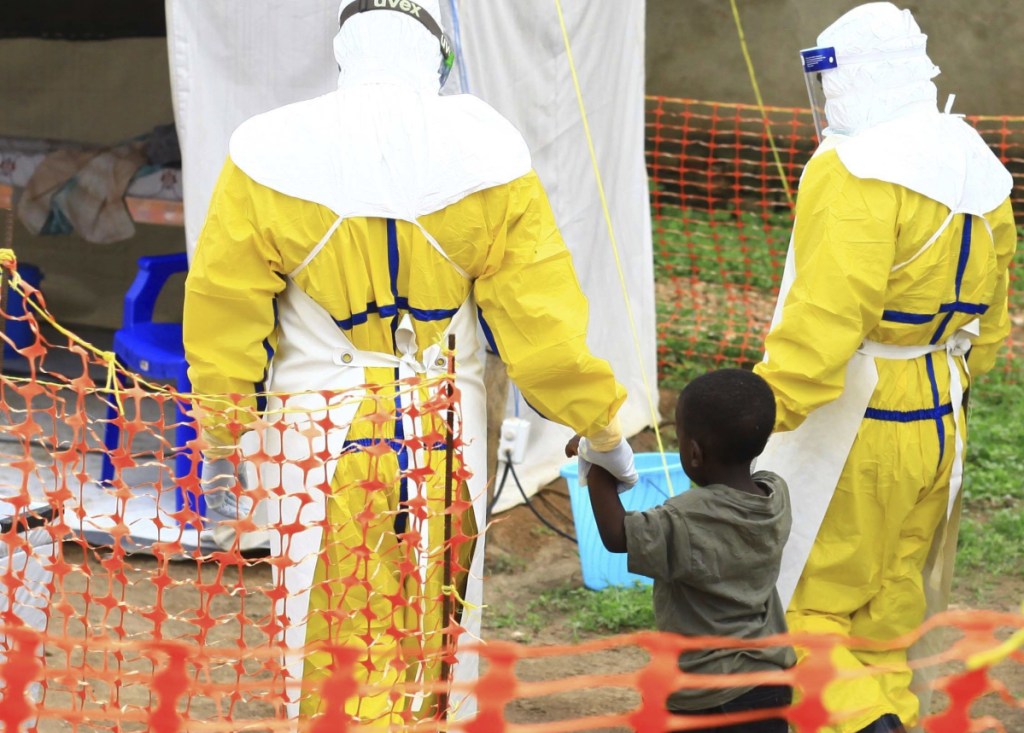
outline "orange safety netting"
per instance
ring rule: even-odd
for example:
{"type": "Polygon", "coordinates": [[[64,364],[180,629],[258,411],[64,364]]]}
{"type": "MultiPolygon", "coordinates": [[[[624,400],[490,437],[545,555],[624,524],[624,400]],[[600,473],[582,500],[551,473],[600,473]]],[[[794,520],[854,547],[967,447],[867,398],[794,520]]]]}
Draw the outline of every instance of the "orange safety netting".
{"type": "MultiPolygon", "coordinates": [[[[682,638],[651,633],[614,637],[561,648],[474,642],[468,556],[474,539],[459,423],[459,394],[449,377],[409,380],[348,393],[282,396],[260,417],[226,409],[234,427],[249,426],[241,470],[248,479],[229,488],[235,510],[216,526],[219,534],[200,533],[198,455],[203,439],[176,446],[177,406],[193,412],[189,398],[117,369],[111,358],[65,331],[46,339],[31,313],[23,318],[33,337],[16,351],[26,377],[4,376],[0,384],[0,517],[10,518],[0,529],[0,726],[7,731],[355,731],[374,720],[395,730],[548,733],[620,726],[646,731],[693,729],[708,719],[668,719],[663,702],[675,688],[719,686],[722,680],[680,675],[676,661],[681,650],[739,645],[735,640],[682,638]],[[531,725],[506,722],[508,702],[602,688],[630,688],[636,701],[618,713],[593,716],[580,706],[570,719],[531,725]],[[523,660],[585,655],[610,647],[639,649],[645,658],[612,674],[584,674],[540,682],[525,682],[516,666],[523,660]],[[481,656],[483,674],[476,680],[450,681],[452,665],[474,653],[481,656]],[[318,567],[308,608],[293,573],[311,560],[318,567]],[[330,440],[330,429],[350,424],[371,437],[337,446],[330,440]],[[324,530],[312,550],[293,552],[297,537],[311,528],[324,530]],[[188,475],[175,476],[175,459],[183,449],[193,452],[188,475]],[[112,460],[114,475],[108,484],[98,482],[104,455],[112,460]],[[111,423],[121,431],[116,448],[103,447],[111,423]],[[287,702],[301,700],[304,716],[296,723],[287,702]],[[411,420],[416,429],[396,438],[398,420],[411,420]],[[465,695],[474,696],[479,712],[468,716],[465,695]],[[356,414],[342,414],[348,401],[363,406],[356,414]],[[254,542],[265,531],[269,552],[254,542]]],[[[938,634],[940,653],[917,662],[941,698],[924,727],[929,732],[1009,731],[1020,718],[1021,615],[955,612],[936,618],[920,633],[938,634]]],[[[793,637],[764,641],[764,645],[790,642],[809,651],[808,661],[789,671],[730,679],[730,683],[794,684],[800,696],[795,706],[779,711],[798,731],[813,732],[829,720],[821,695],[829,683],[844,676],[829,661],[837,638],[793,637]]],[[[17,292],[51,322],[40,294],[21,282],[17,292]]],[[[736,721],[765,715],[747,712],[736,721]]]]}
{"type": "MultiPolygon", "coordinates": [[[[795,197],[801,171],[817,145],[810,110],[770,107],[763,112],[755,106],[655,97],[647,97],[646,147],[652,206],[658,317],[659,376],[663,386],[681,386],[688,378],[710,366],[753,364],[761,359],[763,340],[772,316],[791,232],[792,210],[786,188],[795,197]],[[778,155],[778,164],[766,128],[766,115],[778,155]]],[[[1024,117],[968,117],[1015,177],[1013,201],[1019,207],[1024,199],[1024,117]]],[[[1018,367],[1024,351],[1024,289],[1019,282],[1024,260],[1024,248],[1019,248],[1011,279],[1011,316],[1013,326],[1006,350],[1008,369],[1018,367]]]]}

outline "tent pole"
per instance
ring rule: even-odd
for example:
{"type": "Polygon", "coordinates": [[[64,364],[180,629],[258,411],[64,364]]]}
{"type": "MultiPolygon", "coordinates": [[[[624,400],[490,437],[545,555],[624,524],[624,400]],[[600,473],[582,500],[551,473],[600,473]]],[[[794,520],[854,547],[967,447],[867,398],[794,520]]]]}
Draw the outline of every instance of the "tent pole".
{"type": "Polygon", "coordinates": [[[452,576],[452,518],[451,509],[453,502],[454,425],[455,419],[454,396],[455,355],[456,339],[454,334],[448,334],[448,381],[446,387],[448,402],[446,411],[445,474],[443,560],[442,611],[443,634],[442,645],[441,679],[445,687],[438,696],[438,717],[447,722],[449,714],[449,688],[451,676],[452,637],[451,628],[454,618],[452,576]]]}

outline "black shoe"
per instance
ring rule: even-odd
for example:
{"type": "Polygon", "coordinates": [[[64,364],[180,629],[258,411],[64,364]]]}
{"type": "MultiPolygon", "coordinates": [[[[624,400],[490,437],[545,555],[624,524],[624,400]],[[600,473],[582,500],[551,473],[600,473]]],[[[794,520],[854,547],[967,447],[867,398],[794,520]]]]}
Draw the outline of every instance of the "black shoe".
{"type": "Polygon", "coordinates": [[[906,733],[906,729],[903,725],[898,716],[891,714],[886,714],[866,727],[857,732],[860,733],[906,733]]]}

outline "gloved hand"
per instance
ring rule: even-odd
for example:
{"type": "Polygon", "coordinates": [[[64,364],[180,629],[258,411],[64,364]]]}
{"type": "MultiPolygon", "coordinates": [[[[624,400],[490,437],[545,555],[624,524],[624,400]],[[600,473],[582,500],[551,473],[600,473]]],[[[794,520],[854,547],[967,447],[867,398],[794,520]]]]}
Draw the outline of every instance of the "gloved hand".
{"type": "Polygon", "coordinates": [[[207,516],[212,522],[223,519],[234,520],[249,517],[252,513],[254,502],[245,492],[248,488],[244,471],[236,472],[236,467],[229,458],[218,458],[204,461],[202,468],[201,489],[206,500],[207,516]]]}
{"type": "Polygon", "coordinates": [[[634,464],[633,451],[623,438],[616,447],[609,451],[597,451],[590,446],[586,438],[581,438],[578,446],[580,485],[586,485],[585,476],[591,464],[598,465],[605,469],[616,478],[620,493],[635,485],[640,480],[634,464]]]}

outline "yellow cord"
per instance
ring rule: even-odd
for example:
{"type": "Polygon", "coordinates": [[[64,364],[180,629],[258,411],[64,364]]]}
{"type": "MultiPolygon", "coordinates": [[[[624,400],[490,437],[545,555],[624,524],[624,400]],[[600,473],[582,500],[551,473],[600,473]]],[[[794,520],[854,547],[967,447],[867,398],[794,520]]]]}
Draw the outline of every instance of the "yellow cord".
{"type": "Polygon", "coordinates": [[[794,203],[788,180],[786,176],[776,144],[770,123],[757,80],[751,56],[749,52],[737,5],[736,0],[730,0],[742,52],[744,56],[758,107],[761,113],[769,143],[778,172],[788,202],[791,208],[794,203]]]}
{"type": "MultiPolygon", "coordinates": [[[[1019,630],[1004,643],[992,650],[972,655],[966,662],[967,669],[973,671],[978,669],[992,667],[1005,660],[1018,651],[1024,649],[1024,629],[1019,630]]],[[[1024,603],[1020,609],[1024,614],[1024,603]]]]}
{"type": "Polygon", "coordinates": [[[628,286],[626,280],[605,191],[577,71],[572,52],[570,40],[562,8],[561,0],[555,0],[561,30],[582,120],[585,135],[596,179],[600,200],[608,230],[617,269],[623,292],[628,319],[641,369],[641,374],[656,438],[658,448],[662,458],[670,496],[674,494],[661,433],[656,405],[648,379],[638,332],[630,300],[628,286]]]}
{"type": "MultiPolygon", "coordinates": [[[[22,279],[12,266],[9,281],[10,286],[35,313],[39,319],[47,323],[71,342],[79,346],[107,365],[105,388],[92,390],[96,393],[112,395],[117,404],[119,412],[124,413],[122,394],[124,390],[116,376],[119,369],[132,377],[137,384],[154,393],[172,397],[176,396],[194,402],[201,400],[207,409],[237,410],[239,406],[233,401],[223,396],[182,393],[144,379],[141,375],[125,370],[118,365],[115,352],[102,350],[63,326],[33,298],[29,298],[22,288],[22,279]]],[[[445,377],[434,377],[398,384],[399,394],[404,395],[418,388],[429,387],[440,384],[445,377]]],[[[290,408],[285,406],[273,411],[273,415],[300,414],[314,414],[323,408],[305,407],[290,408]]],[[[16,261],[12,251],[0,249],[0,263],[16,261]]],[[[262,396],[287,398],[306,393],[280,393],[266,392],[262,396]]],[[[27,383],[33,380],[28,378],[6,377],[11,382],[27,383]]],[[[357,399],[368,399],[364,394],[357,399]]]]}

